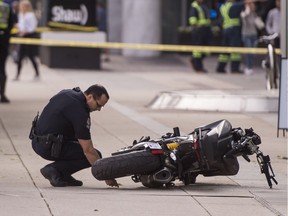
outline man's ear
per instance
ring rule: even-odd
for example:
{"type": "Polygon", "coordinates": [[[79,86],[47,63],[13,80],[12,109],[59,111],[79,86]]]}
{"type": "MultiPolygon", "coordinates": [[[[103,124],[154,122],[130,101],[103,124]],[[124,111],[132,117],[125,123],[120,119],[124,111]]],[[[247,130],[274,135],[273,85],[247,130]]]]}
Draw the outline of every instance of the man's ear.
{"type": "Polygon", "coordinates": [[[88,95],[87,96],[87,101],[89,101],[93,100],[93,96],[94,95],[90,94],[88,95]]]}

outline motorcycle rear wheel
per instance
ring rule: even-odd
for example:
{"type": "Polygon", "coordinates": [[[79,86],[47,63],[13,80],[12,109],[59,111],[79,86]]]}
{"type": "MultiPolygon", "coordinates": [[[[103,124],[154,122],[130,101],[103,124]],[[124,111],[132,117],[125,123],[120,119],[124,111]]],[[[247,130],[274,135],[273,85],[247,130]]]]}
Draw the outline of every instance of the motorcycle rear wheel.
{"type": "Polygon", "coordinates": [[[98,180],[105,180],[117,178],[136,174],[143,175],[148,174],[154,171],[159,170],[162,166],[161,159],[159,155],[154,155],[150,152],[145,150],[143,151],[139,151],[122,154],[105,158],[98,160],[93,164],[92,169],[92,175],[98,180]]]}

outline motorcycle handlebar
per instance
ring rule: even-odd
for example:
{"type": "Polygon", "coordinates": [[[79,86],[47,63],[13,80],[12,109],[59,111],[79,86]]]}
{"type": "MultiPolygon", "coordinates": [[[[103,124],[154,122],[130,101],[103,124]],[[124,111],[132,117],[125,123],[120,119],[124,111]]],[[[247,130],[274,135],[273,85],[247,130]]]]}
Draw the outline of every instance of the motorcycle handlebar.
{"type": "Polygon", "coordinates": [[[234,148],[232,149],[224,155],[224,159],[225,158],[231,157],[230,156],[235,154],[238,150],[237,148],[234,148]]]}
{"type": "Polygon", "coordinates": [[[279,38],[279,34],[277,33],[275,33],[271,35],[265,35],[260,37],[259,40],[262,41],[270,41],[275,40],[278,36],[279,38]]]}
{"type": "Polygon", "coordinates": [[[241,152],[241,150],[245,147],[246,143],[251,139],[247,137],[243,142],[235,146],[235,148],[233,148],[224,155],[224,158],[226,158],[241,152]]]}
{"type": "Polygon", "coordinates": [[[262,173],[264,173],[268,184],[271,189],[272,187],[272,181],[277,185],[278,183],[274,177],[275,177],[275,175],[271,165],[270,159],[269,155],[263,155],[263,153],[258,149],[257,144],[257,139],[256,141],[254,140],[256,143],[253,142],[253,136],[245,137],[244,141],[239,143],[224,155],[224,159],[225,158],[232,156],[236,156],[238,154],[242,155],[245,160],[249,162],[250,162],[250,160],[248,156],[249,152],[248,153],[246,152],[245,154],[245,150],[250,151],[252,152],[250,153],[256,153],[257,161],[260,167],[261,174],[262,173]],[[254,146],[249,146],[249,144],[253,145],[254,146]],[[244,148],[248,147],[247,148],[247,149],[244,148]]]}
{"type": "Polygon", "coordinates": [[[278,33],[277,33],[275,33],[271,35],[264,35],[259,38],[259,39],[254,42],[254,45],[256,45],[260,42],[261,44],[262,42],[266,44],[273,43],[274,43],[275,39],[280,36],[279,35],[278,33]]]}

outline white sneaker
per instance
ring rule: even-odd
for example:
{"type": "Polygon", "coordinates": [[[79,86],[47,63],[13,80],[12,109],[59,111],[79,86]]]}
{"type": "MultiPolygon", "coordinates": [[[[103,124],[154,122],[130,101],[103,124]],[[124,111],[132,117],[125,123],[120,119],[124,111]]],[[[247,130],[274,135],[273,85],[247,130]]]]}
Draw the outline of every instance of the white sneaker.
{"type": "Polygon", "coordinates": [[[253,69],[246,68],[244,71],[245,75],[252,75],[254,73],[253,69]]]}
{"type": "Polygon", "coordinates": [[[34,77],[34,81],[39,81],[40,80],[40,76],[38,75],[39,76],[35,75],[34,77]]]}

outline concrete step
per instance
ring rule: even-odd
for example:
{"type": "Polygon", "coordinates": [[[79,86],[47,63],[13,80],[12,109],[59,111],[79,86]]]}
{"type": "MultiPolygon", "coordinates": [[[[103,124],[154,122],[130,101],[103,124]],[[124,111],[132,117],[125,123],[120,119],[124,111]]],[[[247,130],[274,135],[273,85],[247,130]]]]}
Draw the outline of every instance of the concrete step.
{"type": "Polygon", "coordinates": [[[160,92],[152,101],[148,106],[152,109],[170,109],[183,110],[206,111],[233,112],[278,112],[278,106],[279,90],[270,90],[272,91],[264,90],[197,90],[188,90],[186,91],[170,91],[160,92]]]}

